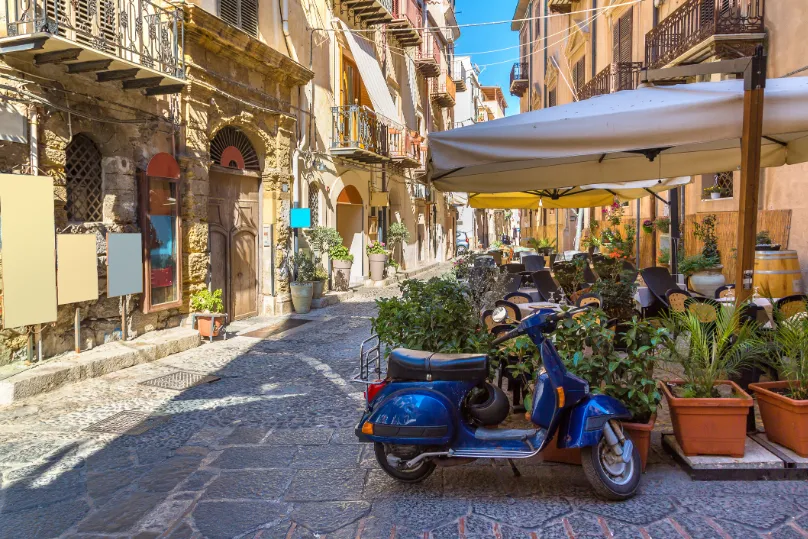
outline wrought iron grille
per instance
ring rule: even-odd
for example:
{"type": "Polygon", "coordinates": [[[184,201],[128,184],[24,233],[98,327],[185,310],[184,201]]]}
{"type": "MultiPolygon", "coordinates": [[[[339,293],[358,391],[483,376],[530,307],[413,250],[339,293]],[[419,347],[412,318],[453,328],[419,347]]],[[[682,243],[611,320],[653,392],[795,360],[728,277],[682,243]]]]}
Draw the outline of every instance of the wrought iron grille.
{"type": "Polygon", "coordinates": [[[102,173],[101,154],[94,142],[85,135],[79,134],[74,136],[66,149],[66,162],[65,166],[67,198],[66,205],[67,216],[70,221],[91,222],[102,222],[103,214],[102,173]]]}
{"type": "Polygon", "coordinates": [[[598,74],[585,84],[579,93],[579,99],[584,100],[599,95],[607,94],[616,91],[636,89],[639,82],[639,75],[643,66],[641,62],[619,62],[621,63],[612,64],[601,70],[598,74]]]}
{"type": "Polygon", "coordinates": [[[674,11],[655,28],[647,33],[645,38],[646,58],[649,67],[656,68],[666,65],[697,44],[714,35],[764,33],[764,0],[690,0],[674,11]]]}
{"type": "Polygon", "coordinates": [[[388,127],[381,115],[377,115],[374,111],[366,107],[358,105],[332,107],[332,149],[352,149],[365,150],[383,156],[389,156],[388,127]]]}
{"type": "Polygon", "coordinates": [[[392,14],[394,19],[401,20],[406,18],[413,27],[420,28],[423,26],[423,12],[420,4],[418,0],[392,0],[392,14]]]}
{"type": "Polygon", "coordinates": [[[434,61],[440,65],[441,49],[438,40],[431,31],[428,31],[424,37],[425,37],[421,46],[417,49],[416,60],[423,61],[434,61]]]}
{"type": "Polygon", "coordinates": [[[319,221],[319,187],[317,182],[310,182],[308,186],[308,207],[311,213],[311,224],[316,225],[319,221]]]}
{"type": "Polygon", "coordinates": [[[258,156],[252,144],[244,133],[235,127],[227,126],[218,131],[216,135],[210,143],[210,153],[211,159],[216,163],[226,167],[237,168],[239,167],[232,163],[222,163],[222,156],[224,151],[229,147],[233,147],[239,151],[244,161],[244,168],[248,170],[260,171],[260,165],[258,156]]]}
{"type": "Polygon", "coordinates": [[[510,82],[512,85],[515,80],[528,80],[528,63],[524,62],[522,63],[515,63],[512,67],[510,75],[510,82]]]}
{"type": "Polygon", "coordinates": [[[722,189],[721,193],[723,198],[727,198],[732,197],[733,192],[734,176],[733,171],[726,171],[722,172],[714,173],[714,185],[718,186],[722,189]]]}
{"type": "Polygon", "coordinates": [[[59,36],[95,49],[178,78],[185,78],[183,55],[180,50],[184,31],[182,11],[178,9],[165,9],[147,0],[10,0],[7,27],[8,37],[43,33],[59,36]]]}

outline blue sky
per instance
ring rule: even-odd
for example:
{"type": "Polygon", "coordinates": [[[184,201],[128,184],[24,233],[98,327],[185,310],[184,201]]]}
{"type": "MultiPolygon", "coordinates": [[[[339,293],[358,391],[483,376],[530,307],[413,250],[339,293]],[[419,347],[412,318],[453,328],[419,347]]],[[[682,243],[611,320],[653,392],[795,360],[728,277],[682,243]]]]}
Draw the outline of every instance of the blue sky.
{"type": "MultiPolygon", "coordinates": [[[[514,46],[518,45],[518,32],[511,31],[510,24],[461,28],[461,38],[456,42],[455,54],[460,55],[514,46]]],[[[511,96],[508,89],[510,71],[519,55],[519,48],[515,48],[505,51],[487,54],[472,54],[472,61],[479,65],[508,61],[507,62],[484,67],[480,77],[482,85],[501,85],[509,106],[505,112],[509,115],[519,113],[519,98],[511,96]]],[[[518,0],[458,0],[456,5],[458,25],[489,21],[511,20],[518,0]]]]}

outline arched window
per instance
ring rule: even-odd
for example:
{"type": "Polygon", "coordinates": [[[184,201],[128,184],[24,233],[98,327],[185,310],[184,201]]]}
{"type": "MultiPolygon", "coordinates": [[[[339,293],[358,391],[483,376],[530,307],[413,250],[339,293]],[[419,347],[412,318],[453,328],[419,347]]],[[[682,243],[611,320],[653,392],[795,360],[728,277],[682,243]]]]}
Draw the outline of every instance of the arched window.
{"type": "Polygon", "coordinates": [[[319,222],[319,187],[316,182],[310,182],[308,186],[308,206],[311,212],[311,220],[312,226],[316,226],[319,222]]]}
{"type": "Polygon", "coordinates": [[[67,195],[66,208],[68,221],[97,222],[102,220],[103,201],[102,182],[101,154],[94,142],[87,135],[79,134],[74,136],[66,149],[66,162],[65,166],[67,195]]]}
{"type": "Polygon", "coordinates": [[[218,131],[216,135],[210,143],[210,155],[215,164],[228,168],[233,168],[241,170],[249,170],[260,171],[260,166],[258,156],[251,142],[243,132],[236,128],[228,126],[218,131]]]}

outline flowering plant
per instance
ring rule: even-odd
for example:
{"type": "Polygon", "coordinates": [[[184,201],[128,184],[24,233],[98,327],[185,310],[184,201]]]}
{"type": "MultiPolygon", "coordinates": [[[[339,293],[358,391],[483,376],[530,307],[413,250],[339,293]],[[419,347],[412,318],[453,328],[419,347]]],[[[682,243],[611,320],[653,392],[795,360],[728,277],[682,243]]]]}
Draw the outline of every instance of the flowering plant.
{"type": "Polygon", "coordinates": [[[642,225],[643,231],[649,234],[653,233],[654,229],[654,222],[649,219],[647,219],[643,221],[642,225]]]}
{"type": "Polygon", "coordinates": [[[387,250],[385,248],[385,243],[380,242],[374,241],[366,247],[366,251],[367,255],[387,254],[387,250]]]}
{"type": "Polygon", "coordinates": [[[616,226],[620,224],[623,217],[623,206],[619,201],[615,200],[608,210],[606,218],[612,225],[616,226]]]}

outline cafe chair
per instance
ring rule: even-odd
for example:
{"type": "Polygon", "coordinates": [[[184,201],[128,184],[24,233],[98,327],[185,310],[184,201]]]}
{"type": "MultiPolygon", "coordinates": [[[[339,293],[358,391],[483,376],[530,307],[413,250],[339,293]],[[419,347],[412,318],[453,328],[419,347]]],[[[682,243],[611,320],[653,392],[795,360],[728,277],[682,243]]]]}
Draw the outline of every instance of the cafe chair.
{"type": "Polygon", "coordinates": [[[551,301],[551,296],[557,301],[561,299],[558,296],[559,283],[555,280],[549,270],[546,269],[532,273],[532,279],[535,286],[538,291],[540,296],[543,301],[551,301]]]}
{"type": "Polygon", "coordinates": [[[602,297],[597,293],[590,292],[584,294],[577,298],[576,305],[578,307],[587,307],[598,308],[598,309],[602,307],[602,297]]]}
{"type": "Polygon", "coordinates": [[[734,294],[735,286],[734,284],[727,284],[720,287],[715,291],[715,299],[720,299],[725,298],[734,294]]]}
{"type": "Polygon", "coordinates": [[[718,310],[722,308],[720,304],[708,298],[695,298],[691,297],[686,300],[685,304],[688,312],[696,316],[701,323],[714,323],[718,317],[718,310]]]}
{"type": "Polygon", "coordinates": [[[507,293],[514,293],[518,291],[522,284],[524,278],[522,275],[510,273],[506,275],[506,281],[505,285],[507,293]]]}
{"type": "Polygon", "coordinates": [[[517,274],[525,271],[525,265],[520,263],[508,263],[502,266],[505,272],[513,274],[517,274]]]}
{"type": "Polygon", "coordinates": [[[490,331],[497,325],[493,318],[493,309],[488,309],[483,312],[481,316],[481,320],[484,326],[490,331]]]}
{"type": "Polygon", "coordinates": [[[671,310],[676,312],[683,313],[687,311],[687,301],[693,296],[688,292],[678,288],[673,288],[668,290],[665,294],[666,301],[671,310]]]}
{"type": "Polygon", "coordinates": [[[536,254],[530,254],[522,257],[522,262],[525,267],[525,271],[532,273],[536,271],[539,271],[545,268],[545,262],[544,257],[536,254]]]}
{"type": "Polygon", "coordinates": [[[509,301],[515,304],[523,304],[532,302],[532,298],[529,294],[522,292],[514,292],[507,295],[503,298],[505,301],[509,301]]]}
{"type": "Polygon", "coordinates": [[[775,310],[780,313],[783,319],[788,319],[800,314],[808,311],[806,304],[808,301],[808,296],[804,295],[791,295],[780,299],[775,302],[775,310]]]}
{"type": "Polygon", "coordinates": [[[495,307],[502,307],[507,311],[507,316],[506,320],[509,322],[516,322],[521,321],[522,317],[521,311],[517,305],[510,301],[504,300],[497,300],[495,303],[495,307]]]}

